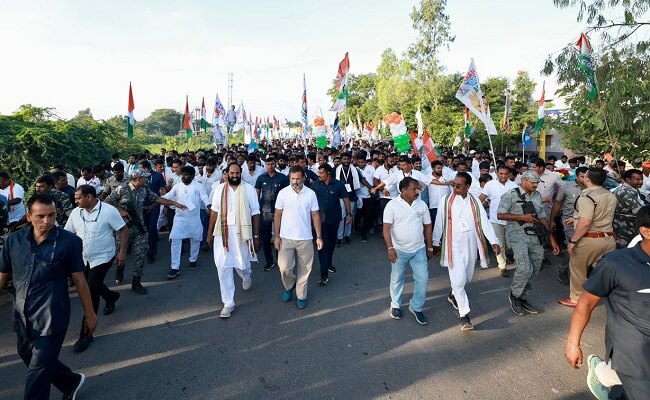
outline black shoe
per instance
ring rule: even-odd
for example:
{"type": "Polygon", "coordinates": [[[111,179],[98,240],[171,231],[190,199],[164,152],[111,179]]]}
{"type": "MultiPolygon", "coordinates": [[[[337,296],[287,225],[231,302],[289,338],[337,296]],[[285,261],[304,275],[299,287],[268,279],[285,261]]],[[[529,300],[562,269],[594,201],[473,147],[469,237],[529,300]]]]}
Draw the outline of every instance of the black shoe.
{"type": "Polygon", "coordinates": [[[115,275],[115,280],[116,284],[122,284],[124,280],[124,267],[120,268],[116,268],[115,275]]]}
{"type": "Polygon", "coordinates": [[[452,306],[455,310],[459,310],[458,305],[454,295],[453,295],[451,291],[447,299],[448,301],[452,306]]]}
{"type": "Polygon", "coordinates": [[[525,312],[522,306],[522,302],[519,297],[515,297],[510,291],[509,298],[509,299],[513,313],[519,316],[524,316],[525,312]]]}
{"type": "Polygon", "coordinates": [[[528,304],[527,300],[521,299],[521,306],[524,311],[530,314],[538,314],[539,312],[538,310],[529,303],[528,304]]]}
{"type": "Polygon", "coordinates": [[[506,277],[506,278],[510,276],[509,271],[505,268],[501,269],[500,270],[500,276],[505,277],[506,277]]]}
{"type": "Polygon", "coordinates": [[[176,278],[179,274],[180,276],[180,269],[170,269],[167,275],[168,280],[169,280],[176,278]]]}
{"type": "Polygon", "coordinates": [[[190,270],[194,270],[198,269],[198,262],[196,261],[192,262],[189,263],[189,268],[190,270]]]}
{"type": "Polygon", "coordinates": [[[319,285],[322,286],[326,286],[328,282],[328,278],[326,276],[325,278],[321,278],[318,282],[319,285]]]}
{"type": "Polygon", "coordinates": [[[270,263],[272,264],[267,264],[261,269],[264,271],[269,271],[273,269],[275,265],[274,263],[270,263]]]}
{"type": "Polygon", "coordinates": [[[400,320],[402,317],[402,313],[400,308],[391,308],[390,310],[390,314],[391,318],[398,320],[400,320]]]}
{"type": "Polygon", "coordinates": [[[514,264],[515,262],[514,258],[511,256],[507,256],[506,259],[506,264],[514,264]]]}
{"type": "Polygon", "coordinates": [[[120,296],[120,292],[113,292],[114,294],[114,299],[110,301],[107,301],[105,306],[103,310],[103,314],[105,315],[109,315],[113,313],[115,309],[115,303],[119,300],[120,296]]]}
{"type": "Polygon", "coordinates": [[[564,285],[567,286],[569,285],[569,272],[568,268],[563,271],[560,269],[563,267],[557,267],[556,269],[559,282],[564,285]]]}
{"type": "Polygon", "coordinates": [[[366,236],[362,236],[361,238],[361,242],[364,243],[366,243],[368,240],[366,236]]]}
{"type": "Polygon", "coordinates": [[[428,324],[428,320],[427,319],[421,311],[417,311],[413,310],[409,305],[409,310],[415,317],[417,323],[421,325],[425,325],[428,324]]]}
{"type": "Polygon", "coordinates": [[[137,294],[144,295],[148,293],[148,290],[144,287],[142,286],[140,277],[133,277],[132,284],[132,290],[136,292],[137,294]]]}
{"type": "Polygon", "coordinates": [[[351,237],[349,236],[345,236],[343,240],[343,243],[347,245],[351,244],[351,237]]]}
{"type": "Polygon", "coordinates": [[[151,264],[155,262],[155,257],[156,256],[147,254],[147,260],[149,264],[151,264]]]}
{"type": "Polygon", "coordinates": [[[474,327],[470,320],[469,316],[467,315],[463,316],[465,317],[461,317],[461,330],[463,331],[467,331],[474,330],[474,327]]]}
{"type": "Polygon", "coordinates": [[[72,392],[63,395],[62,400],[75,400],[78,393],[80,389],[85,381],[85,375],[80,373],[79,374],[80,378],[79,382],[72,392]]]}
{"type": "Polygon", "coordinates": [[[73,346],[73,352],[75,353],[79,353],[85,351],[93,340],[93,336],[91,335],[89,336],[83,336],[78,339],[73,346]]]}
{"type": "Polygon", "coordinates": [[[329,266],[328,268],[328,272],[331,273],[336,273],[337,271],[335,267],[333,266],[329,266]]]}
{"type": "Polygon", "coordinates": [[[342,247],[343,243],[343,240],[336,240],[336,247],[342,247]]]}

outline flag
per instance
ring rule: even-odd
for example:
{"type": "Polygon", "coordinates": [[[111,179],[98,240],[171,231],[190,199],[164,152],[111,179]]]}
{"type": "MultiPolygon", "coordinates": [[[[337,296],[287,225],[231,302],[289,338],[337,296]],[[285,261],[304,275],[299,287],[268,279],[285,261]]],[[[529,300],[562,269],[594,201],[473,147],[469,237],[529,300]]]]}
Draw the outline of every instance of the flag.
{"type": "Polygon", "coordinates": [[[183,123],[182,127],[186,132],[186,138],[190,139],[193,135],[191,116],[189,109],[188,100],[187,95],[186,97],[186,103],[185,112],[183,118],[183,123]]]}
{"type": "Polygon", "coordinates": [[[303,89],[302,104],[301,117],[302,115],[303,129],[302,136],[303,140],[306,140],[309,126],[308,123],[308,117],[307,100],[306,85],[305,74],[303,74],[303,89]]]}
{"type": "Polygon", "coordinates": [[[338,148],[341,144],[341,130],[339,124],[339,120],[338,111],[337,113],[333,124],[332,133],[333,133],[332,142],[333,147],[338,148]]]}
{"type": "Polygon", "coordinates": [[[221,128],[222,120],[222,116],[225,116],[225,109],[219,98],[217,93],[215,100],[214,108],[213,125],[213,137],[215,144],[225,144],[225,142],[221,128]]]}
{"type": "Polygon", "coordinates": [[[538,118],[534,127],[534,131],[539,132],[540,132],[544,122],[545,108],[545,83],[544,81],[541,96],[540,101],[539,99],[537,103],[538,105],[538,118]]]}
{"type": "Polygon", "coordinates": [[[204,132],[208,131],[207,130],[207,123],[206,110],[204,98],[203,96],[202,101],[201,112],[200,129],[204,132]]]}
{"type": "Polygon", "coordinates": [[[234,126],[233,127],[233,132],[236,132],[246,127],[248,120],[246,112],[242,102],[241,101],[239,106],[236,110],[236,122],[234,126]]]}
{"type": "Polygon", "coordinates": [[[510,125],[510,120],[509,122],[511,108],[509,92],[506,89],[505,96],[505,107],[503,120],[502,125],[503,131],[506,133],[510,133],[511,128],[510,125]]]}
{"type": "Polygon", "coordinates": [[[428,132],[424,132],[423,137],[418,137],[415,132],[411,132],[411,142],[414,153],[422,159],[422,169],[429,169],[432,163],[438,159],[441,154],[440,150],[436,147],[434,142],[430,136],[428,132]]]}
{"type": "Polygon", "coordinates": [[[363,134],[363,126],[360,119],[359,111],[357,109],[357,122],[358,130],[360,134],[363,134]]]}
{"type": "Polygon", "coordinates": [[[470,138],[472,132],[470,124],[470,115],[469,110],[466,106],[464,109],[464,118],[465,124],[464,135],[466,139],[470,138]]]}
{"type": "Polygon", "coordinates": [[[341,112],[345,110],[347,106],[347,98],[349,94],[347,85],[348,81],[349,61],[348,52],[346,52],[343,60],[339,64],[337,75],[335,79],[335,85],[337,92],[337,98],[336,100],[330,109],[330,111],[334,111],[341,112]]]}
{"type": "Polygon", "coordinates": [[[530,146],[532,139],[529,131],[527,127],[528,126],[524,126],[522,133],[522,145],[524,149],[530,146]]]}
{"type": "Polygon", "coordinates": [[[486,112],[486,129],[489,135],[497,135],[497,130],[495,125],[491,117],[490,107],[486,100],[484,105],[486,112]]]}
{"type": "Polygon", "coordinates": [[[593,62],[591,57],[592,49],[589,39],[583,32],[576,44],[580,50],[580,54],[578,58],[578,65],[580,69],[582,69],[586,76],[586,88],[589,100],[594,101],[598,94],[598,92],[593,62]]]}
{"type": "Polygon", "coordinates": [[[128,110],[127,131],[127,135],[128,139],[133,137],[134,123],[134,118],[133,114],[134,106],[134,102],[133,98],[131,82],[130,81],[129,88],[128,110]]]}
{"type": "Polygon", "coordinates": [[[473,59],[471,59],[471,62],[467,72],[462,82],[455,95],[456,98],[460,101],[487,126],[486,119],[486,114],[483,102],[483,94],[481,90],[478,74],[473,59]]]}
{"type": "Polygon", "coordinates": [[[273,125],[274,129],[278,130],[279,128],[280,130],[280,125],[278,120],[275,116],[274,114],[273,119],[273,125]]]}
{"type": "Polygon", "coordinates": [[[420,106],[418,106],[418,108],[415,114],[415,115],[417,122],[418,135],[420,138],[423,134],[423,123],[421,111],[420,106]]]}

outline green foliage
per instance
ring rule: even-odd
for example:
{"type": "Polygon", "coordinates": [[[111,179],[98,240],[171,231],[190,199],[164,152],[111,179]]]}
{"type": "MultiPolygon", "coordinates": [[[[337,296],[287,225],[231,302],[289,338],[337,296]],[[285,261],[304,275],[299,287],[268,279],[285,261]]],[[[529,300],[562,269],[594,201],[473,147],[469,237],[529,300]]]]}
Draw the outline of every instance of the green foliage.
{"type": "Polygon", "coordinates": [[[455,37],[451,33],[451,25],[449,20],[449,16],[445,14],[446,0],[421,0],[419,8],[413,7],[410,17],[413,22],[413,27],[418,33],[418,37],[415,43],[410,45],[408,51],[408,55],[421,73],[425,80],[438,74],[439,68],[436,56],[439,48],[446,46],[448,48],[450,43],[454,43],[455,37]]]}
{"type": "Polygon", "coordinates": [[[176,136],[180,128],[180,123],[182,115],[180,112],[172,109],[156,109],[145,119],[135,125],[143,130],[148,134],[155,134],[167,136],[176,136]]]}

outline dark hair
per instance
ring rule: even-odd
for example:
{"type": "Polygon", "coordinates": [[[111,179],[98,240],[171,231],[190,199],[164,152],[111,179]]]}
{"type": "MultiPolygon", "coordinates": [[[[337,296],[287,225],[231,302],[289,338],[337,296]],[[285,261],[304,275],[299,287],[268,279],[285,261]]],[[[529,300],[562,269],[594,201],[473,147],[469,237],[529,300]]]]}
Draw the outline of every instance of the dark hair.
{"type": "Polygon", "coordinates": [[[124,172],[124,165],[121,163],[123,162],[117,162],[113,165],[112,170],[112,171],[117,172],[124,172]]]}
{"type": "Polygon", "coordinates": [[[147,160],[143,160],[139,162],[140,166],[144,169],[151,169],[151,163],[147,160]]]}
{"type": "Polygon", "coordinates": [[[257,162],[257,158],[254,154],[250,154],[246,157],[246,161],[248,162],[252,161],[253,162],[257,162]]]}
{"type": "Polygon", "coordinates": [[[81,185],[76,188],[75,192],[79,192],[84,196],[90,195],[97,198],[97,194],[95,189],[93,186],[85,184],[86,185],[81,185]]]}
{"type": "Polygon", "coordinates": [[[412,160],[407,156],[405,155],[403,155],[399,157],[399,162],[405,162],[409,164],[412,164],[412,160]]]}
{"type": "Polygon", "coordinates": [[[636,218],[636,225],[637,233],[641,227],[650,228],[650,206],[643,206],[645,207],[641,207],[637,213],[636,218]]]}
{"type": "Polygon", "coordinates": [[[623,174],[623,179],[626,180],[631,179],[633,174],[634,175],[637,174],[643,177],[643,172],[637,169],[629,169],[631,170],[626,170],[623,174]]]}
{"type": "Polygon", "coordinates": [[[417,162],[421,162],[423,160],[418,156],[415,156],[411,157],[411,162],[413,163],[417,162]]]}
{"type": "Polygon", "coordinates": [[[303,177],[304,177],[305,173],[303,169],[303,168],[298,165],[295,165],[291,167],[289,171],[289,176],[290,176],[294,173],[300,172],[303,177]]]}
{"type": "Polygon", "coordinates": [[[545,168],[546,164],[546,162],[541,158],[537,158],[532,161],[531,166],[541,167],[545,168]]]}
{"type": "Polygon", "coordinates": [[[497,169],[497,174],[498,172],[498,171],[503,170],[509,171],[507,172],[510,173],[511,168],[504,164],[502,165],[500,165],[497,169]]]}
{"type": "Polygon", "coordinates": [[[507,161],[509,160],[516,161],[516,160],[515,156],[511,155],[507,156],[506,156],[504,160],[507,161]]]}
{"type": "Polygon", "coordinates": [[[51,174],[55,182],[56,182],[64,178],[66,179],[66,183],[67,181],[67,176],[64,172],[60,171],[54,171],[56,172],[52,172],[51,174]]]}
{"type": "Polygon", "coordinates": [[[36,179],[36,183],[44,183],[49,186],[54,186],[55,181],[54,180],[53,176],[49,174],[45,174],[40,176],[36,179]]]}
{"type": "Polygon", "coordinates": [[[588,173],[586,172],[590,169],[587,167],[577,167],[575,171],[576,176],[581,173],[588,173]]]}
{"type": "Polygon", "coordinates": [[[432,169],[433,168],[439,165],[442,166],[443,166],[442,162],[438,160],[435,160],[431,165],[432,169]]]}
{"type": "Polygon", "coordinates": [[[196,172],[194,168],[189,166],[183,166],[180,171],[181,174],[185,173],[191,175],[189,176],[194,177],[196,172]]]}
{"type": "Polygon", "coordinates": [[[179,159],[173,159],[172,162],[172,164],[183,164],[183,162],[179,159]]]}
{"type": "Polygon", "coordinates": [[[92,172],[95,173],[100,173],[104,171],[104,169],[102,165],[95,165],[94,167],[93,165],[92,172]]]}
{"type": "Polygon", "coordinates": [[[471,175],[469,173],[465,172],[457,172],[456,177],[456,178],[460,177],[464,179],[466,185],[471,185],[472,181],[471,175]]]}
{"type": "Polygon", "coordinates": [[[479,163],[479,169],[488,169],[489,171],[490,166],[490,162],[488,161],[483,161],[479,163]]]}
{"type": "MultiPolygon", "coordinates": [[[[241,174],[241,172],[242,170],[240,165],[236,162],[230,162],[226,167],[224,170],[224,172],[228,172],[229,171],[231,166],[236,165],[239,170],[241,174]]],[[[182,172],[182,169],[181,170],[182,172]]]]}
{"type": "Polygon", "coordinates": [[[29,198],[26,203],[26,207],[29,214],[31,211],[33,204],[37,203],[47,205],[55,205],[55,201],[53,197],[49,194],[44,194],[36,193],[29,198]]]}
{"type": "Polygon", "coordinates": [[[332,174],[332,167],[327,163],[322,163],[318,168],[318,169],[322,169],[326,171],[327,173],[332,174]]]}
{"type": "Polygon", "coordinates": [[[491,175],[489,174],[482,174],[479,178],[479,183],[487,183],[487,182],[492,180],[493,179],[491,175]]]}
{"type": "Polygon", "coordinates": [[[598,159],[594,161],[594,164],[605,164],[605,161],[601,159],[598,159]]]}
{"type": "Polygon", "coordinates": [[[419,185],[419,181],[411,177],[406,177],[400,181],[398,187],[400,192],[407,188],[412,184],[416,184],[419,185]]]}
{"type": "Polygon", "coordinates": [[[341,158],[343,157],[347,157],[351,159],[352,158],[352,154],[349,152],[344,152],[341,154],[341,158]]]}
{"type": "Polygon", "coordinates": [[[115,152],[117,153],[113,153],[111,157],[113,159],[118,159],[120,158],[119,153],[115,152]]]}
{"type": "Polygon", "coordinates": [[[83,172],[88,172],[92,173],[93,171],[93,169],[89,166],[85,166],[80,170],[83,172]]]}
{"type": "Polygon", "coordinates": [[[603,186],[604,183],[607,177],[607,172],[603,169],[592,167],[593,168],[589,168],[587,172],[587,176],[592,183],[598,186],[603,186]]]}

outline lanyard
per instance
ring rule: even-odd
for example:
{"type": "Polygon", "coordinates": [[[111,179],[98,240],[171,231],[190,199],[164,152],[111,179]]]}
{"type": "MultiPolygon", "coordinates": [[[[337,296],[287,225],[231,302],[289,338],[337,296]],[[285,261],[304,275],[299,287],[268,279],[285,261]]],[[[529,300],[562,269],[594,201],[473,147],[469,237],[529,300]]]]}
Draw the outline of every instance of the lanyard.
{"type": "Polygon", "coordinates": [[[350,168],[348,168],[348,171],[346,175],[344,167],[341,167],[341,173],[343,176],[345,182],[346,182],[347,184],[350,173],[350,168]]]}
{"type": "MultiPolygon", "coordinates": [[[[86,220],[83,215],[83,209],[80,209],[80,215],[84,223],[84,227],[86,222],[98,222],[97,221],[100,215],[102,208],[102,202],[99,202],[99,207],[98,212],[94,220],[90,220],[86,221],[86,220]]],[[[87,214],[90,215],[90,213],[87,214]]]]}

